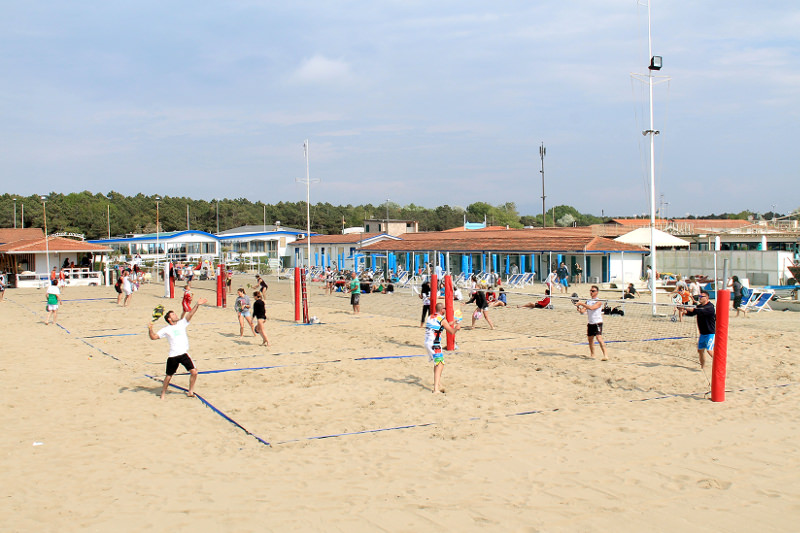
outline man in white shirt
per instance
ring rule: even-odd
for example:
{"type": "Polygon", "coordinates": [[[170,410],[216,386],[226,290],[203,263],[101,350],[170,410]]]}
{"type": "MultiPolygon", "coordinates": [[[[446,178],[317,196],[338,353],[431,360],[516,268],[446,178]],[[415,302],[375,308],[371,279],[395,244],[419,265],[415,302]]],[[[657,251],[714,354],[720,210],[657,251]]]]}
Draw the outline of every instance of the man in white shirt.
{"type": "Polygon", "coordinates": [[[596,338],[603,354],[602,361],[607,361],[608,359],[606,348],[602,337],[603,323],[603,302],[597,299],[599,291],[597,285],[592,285],[590,289],[590,297],[586,303],[578,302],[574,303],[581,314],[587,314],[588,322],[587,331],[587,335],[591,358],[595,358],[594,343],[594,339],[596,338]]]}
{"type": "Polygon", "coordinates": [[[179,365],[183,365],[186,370],[190,372],[190,385],[186,394],[190,397],[194,397],[194,388],[197,377],[197,371],[191,358],[188,353],[189,349],[189,342],[186,330],[191,319],[201,305],[207,303],[206,299],[201,298],[194,307],[180,320],[175,312],[171,310],[164,315],[164,319],[169,325],[156,332],[153,331],[153,322],[148,323],[149,337],[153,340],[168,337],[170,349],[166,364],[166,370],[161,393],[161,399],[163,399],[172,377],[178,369],[179,365]]]}

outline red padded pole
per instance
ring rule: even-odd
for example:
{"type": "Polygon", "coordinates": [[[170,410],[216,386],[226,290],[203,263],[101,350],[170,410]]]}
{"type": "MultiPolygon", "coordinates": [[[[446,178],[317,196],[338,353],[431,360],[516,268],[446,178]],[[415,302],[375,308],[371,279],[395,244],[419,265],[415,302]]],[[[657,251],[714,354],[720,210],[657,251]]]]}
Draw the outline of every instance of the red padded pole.
{"type": "Polygon", "coordinates": [[[295,315],[295,321],[298,322],[301,320],[301,310],[302,306],[301,297],[301,282],[300,278],[301,274],[301,270],[299,267],[295,267],[294,271],[294,275],[295,315]]]}
{"type": "MultiPolygon", "coordinates": [[[[450,323],[452,323],[454,319],[454,292],[451,275],[448,274],[444,276],[445,300],[445,319],[450,323]]],[[[446,342],[446,350],[451,351],[455,349],[455,335],[447,333],[446,342]]]]}
{"type": "Polygon", "coordinates": [[[714,353],[712,369],[712,374],[711,399],[715,402],[723,402],[725,399],[725,387],[726,375],[728,331],[729,321],[730,291],[726,290],[717,291],[716,312],[716,325],[714,343],[714,353]]]}

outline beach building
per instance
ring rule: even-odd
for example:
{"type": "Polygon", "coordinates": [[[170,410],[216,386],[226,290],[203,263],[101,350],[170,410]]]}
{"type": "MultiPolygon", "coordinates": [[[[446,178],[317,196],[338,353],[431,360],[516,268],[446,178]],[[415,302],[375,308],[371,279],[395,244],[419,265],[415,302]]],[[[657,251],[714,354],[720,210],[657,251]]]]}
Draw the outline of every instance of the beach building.
{"type": "Polygon", "coordinates": [[[130,234],[124,237],[94,240],[89,242],[110,248],[112,258],[116,256],[123,262],[128,262],[138,255],[144,262],[167,259],[174,261],[187,262],[196,262],[206,260],[216,260],[221,251],[220,240],[215,235],[201,231],[193,230],[155,233],[147,234],[130,234]]]}
{"type": "MultiPolygon", "coordinates": [[[[642,274],[643,257],[649,252],[640,246],[621,243],[608,238],[595,236],[589,227],[564,228],[508,229],[504,227],[487,227],[473,230],[460,227],[447,231],[407,233],[395,237],[374,233],[320,236],[311,237],[313,266],[338,265],[340,269],[365,268],[381,270],[385,267],[392,271],[402,270],[415,272],[429,263],[441,265],[443,269],[455,275],[485,272],[493,272],[503,276],[515,274],[535,273],[538,279],[544,279],[550,271],[564,260],[573,275],[582,270],[584,281],[607,282],[613,279],[639,279],[642,274]]],[[[305,240],[294,242],[296,257],[301,257],[305,240]]]]}
{"type": "Polygon", "coordinates": [[[92,266],[110,251],[109,247],[73,238],[52,235],[45,238],[44,233],[40,228],[26,228],[22,229],[0,229],[0,268],[7,276],[14,286],[39,286],[46,284],[53,266],[58,270],[64,269],[67,282],[75,284],[102,284],[102,278],[99,272],[94,272],[92,266]]]}
{"type": "Polygon", "coordinates": [[[247,225],[223,231],[217,234],[223,253],[223,260],[228,264],[242,262],[252,263],[267,262],[273,270],[291,265],[294,254],[290,247],[297,239],[305,237],[307,231],[278,225],[247,225]]]}
{"type": "Polygon", "coordinates": [[[291,266],[331,267],[340,270],[359,270],[377,262],[377,256],[380,252],[372,252],[372,256],[367,257],[360,251],[366,246],[386,241],[394,241],[400,238],[382,233],[348,232],[343,234],[331,235],[311,235],[310,242],[305,238],[292,242],[292,261],[291,266]],[[310,244],[311,262],[307,260],[309,245],[310,244]]]}
{"type": "MultiPolygon", "coordinates": [[[[665,233],[689,243],[689,247],[679,246],[669,246],[662,250],[662,244],[657,244],[659,252],[658,269],[661,273],[681,274],[685,276],[696,275],[711,277],[722,276],[723,266],[727,266],[729,276],[735,275],[753,285],[783,285],[795,279],[788,268],[800,260],[800,228],[797,220],[750,221],[746,220],[714,219],[658,219],[655,226],[665,233]]],[[[640,243],[646,236],[647,244],[641,244],[649,248],[649,219],[614,219],[612,224],[592,226],[593,232],[606,236],[629,235],[638,227],[640,243]]]]}
{"type": "Polygon", "coordinates": [[[419,231],[419,225],[418,221],[412,220],[390,219],[372,219],[364,220],[364,233],[385,233],[394,236],[398,236],[407,233],[414,233],[419,231]]]}

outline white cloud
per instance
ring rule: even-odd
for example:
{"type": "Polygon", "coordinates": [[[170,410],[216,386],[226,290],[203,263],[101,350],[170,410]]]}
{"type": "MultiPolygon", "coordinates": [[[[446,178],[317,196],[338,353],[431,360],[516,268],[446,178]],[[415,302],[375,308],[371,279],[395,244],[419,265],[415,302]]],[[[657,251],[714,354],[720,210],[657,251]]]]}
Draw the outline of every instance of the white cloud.
{"type": "Polygon", "coordinates": [[[330,59],[318,54],[305,60],[290,76],[290,81],[303,84],[332,83],[341,83],[346,84],[354,80],[349,64],[341,60],[330,59]]]}

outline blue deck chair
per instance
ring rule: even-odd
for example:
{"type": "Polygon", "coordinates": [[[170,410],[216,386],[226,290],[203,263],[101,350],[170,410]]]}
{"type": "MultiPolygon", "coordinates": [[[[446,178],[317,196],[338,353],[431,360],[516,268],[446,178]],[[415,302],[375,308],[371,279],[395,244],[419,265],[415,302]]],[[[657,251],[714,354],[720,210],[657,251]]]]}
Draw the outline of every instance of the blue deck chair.
{"type": "Polygon", "coordinates": [[[770,289],[755,289],[751,291],[750,296],[747,301],[741,308],[746,312],[755,310],[757,313],[763,310],[772,311],[769,302],[774,295],[774,290],[770,289]]]}

